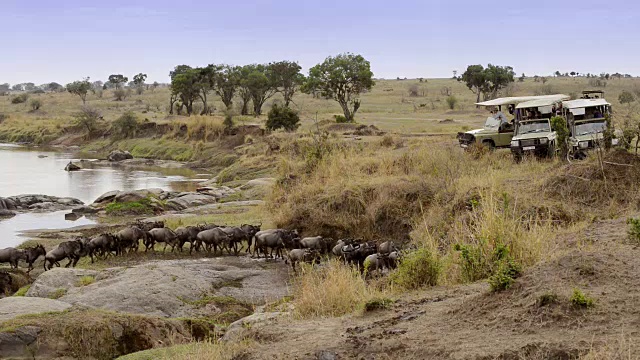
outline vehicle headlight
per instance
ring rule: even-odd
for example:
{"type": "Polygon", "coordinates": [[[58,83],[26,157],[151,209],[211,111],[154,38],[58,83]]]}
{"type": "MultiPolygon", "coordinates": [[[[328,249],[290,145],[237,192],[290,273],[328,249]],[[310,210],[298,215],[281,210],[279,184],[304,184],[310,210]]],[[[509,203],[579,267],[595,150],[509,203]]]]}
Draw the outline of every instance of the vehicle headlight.
{"type": "Polygon", "coordinates": [[[540,138],[539,141],[541,145],[544,145],[548,143],[548,138],[540,138]]]}
{"type": "Polygon", "coordinates": [[[579,142],[579,148],[584,149],[588,148],[588,141],[583,141],[579,142]]]}
{"type": "Polygon", "coordinates": [[[517,147],[519,146],[519,142],[518,140],[514,140],[512,141],[511,142],[511,147],[517,147]]]}
{"type": "Polygon", "coordinates": [[[613,146],[617,146],[619,143],[619,139],[617,138],[613,138],[612,140],[612,144],[613,146]]]}

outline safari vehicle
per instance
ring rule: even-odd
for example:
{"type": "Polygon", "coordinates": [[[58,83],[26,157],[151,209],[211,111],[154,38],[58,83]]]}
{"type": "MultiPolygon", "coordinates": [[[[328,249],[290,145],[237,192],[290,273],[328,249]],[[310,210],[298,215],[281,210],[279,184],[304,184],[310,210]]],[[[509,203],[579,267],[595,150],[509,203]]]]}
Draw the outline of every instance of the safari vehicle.
{"type": "Polygon", "coordinates": [[[557,148],[556,140],[557,134],[551,127],[551,117],[555,116],[563,101],[571,98],[567,95],[560,94],[549,96],[545,98],[519,103],[516,107],[516,127],[514,136],[510,142],[511,151],[516,161],[519,161],[525,154],[532,154],[541,157],[550,157],[554,155],[557,148]]]}
{"type": "Polygon", "coordinates": [[[531,96],[509,97],[499,98],[475,104],[492,109],[492,115],[488,117],[483,128],[464,132],[459,132],[457,138],[462,148],[467,148],[476,143],[484,145],[490,148],[506,148],[510,147],[515,127],[514,122],[516,115],[516,105],[525,102],[550,98],[555,99],[562,95],[546,95],[542,96],[531,96]],[[513,115],[514,119],[510,120],[507,117],[502,111],[503,106],[507,107],[509,114],[513,115]]]}
{"type": "MultiPolygon", "coordinates": [[[[569,157],[575,159],[583,159],[587,156],[586,152],[590,149],[597,147],[599,143],[603,140],[606,127],[607,115],[611,115],[611,105],[604,98],[604,91],[583,91],[583,95],[581,99],[566,101],[562,102],[562,113],[567,121],[570,133],[569,141],[569,157]]],[[[613,139],[614,145],[617,143],[617,139],[613,139]]]]}

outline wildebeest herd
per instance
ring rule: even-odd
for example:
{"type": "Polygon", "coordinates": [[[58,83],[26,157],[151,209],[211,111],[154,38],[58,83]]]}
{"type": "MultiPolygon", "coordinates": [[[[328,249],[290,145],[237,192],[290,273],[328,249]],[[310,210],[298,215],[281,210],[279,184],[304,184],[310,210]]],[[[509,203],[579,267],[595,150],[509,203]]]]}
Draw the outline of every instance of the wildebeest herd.
{"type": "Polygon", "coordinates": [[[336,241],[319,236],[301,238],[296,230],[277,229],[261,230],[261,225],[244,224],[238,227],[209,224],[181,227],[174,230],[166,227],[162,221],[148,222],[138,221],[115,233],[103,233],[90,238],[78,238],[60,243],[57,247],[47,252],[42,245],[22,249],[8,248],[0,250],[0,263],[9,263],[13,268],[17,268],[19,260],[24,260],[28,265],[28,273],[33,269],[33,264],[40,256],[44,256],[44,270],[50,270],[54,265],[59,267],[62,260],[68,259],[67,267],[71,266],[75,267],[81,257],[88,256],[93,264],[95,257],[105,258],[138,251],[141,241],[146,251],[155,251],[155,244],[164,244],[163,252],[169,247],[174,251],[184,251],[184,246],[189,243],[189,253],[204,251],[215,256],[218,252],[238,255],[246,242],[246,253],[251,253],[251,257],[275,258],[285,258],[282,253],[283,249],[287,251],[286,260],[296,272],[296,263],[320,261],[323,256],[333,255],[342,259],[347,263],[355,265],[362,270],[367,269],[369,272],[395,268],[399,259],[399,249],[390,241],[379,244],[349,238],[336,241]]]}

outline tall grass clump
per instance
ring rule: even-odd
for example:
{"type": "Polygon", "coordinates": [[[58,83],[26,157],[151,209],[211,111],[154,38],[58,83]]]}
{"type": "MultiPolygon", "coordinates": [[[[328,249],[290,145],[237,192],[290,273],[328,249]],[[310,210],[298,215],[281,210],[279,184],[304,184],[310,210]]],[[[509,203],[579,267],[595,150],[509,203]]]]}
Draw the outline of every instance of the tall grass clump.
{"type": "Polygon", "coordinates": [[[374,298],[383,297],[381,292],[370,285],[369,287],[357,268],[348,266],[339,261],[334,259],[321,268],[315,269],[310,266],[303,266],[299,276],[295,279],[293,292],[296,315],[302,318],[321,317],[336,317],[351,313],[364,306],[366,302],[374,298]]]}
{"type": "Polygon", "coordinates": [[[192,116],[187,123],[187,138],[190,140],[206,140],[211,141],[223,136],[225,129],[224,120],[216,117],[204,116],[192,116]]]}
{"type": "Polygon", "coordinates": [[[498,195],[495,190],[482,193],[467,221],[459,223],[452,235],[454,242],[454,249],[459,253],[458,264],[462,281],[474,281],[495,276],[491,281],[493,290],[501,290],[507,288],[511,285],[511,281],[505,277],[514,278],[519,274],[521,267],[533,265],[548,253],[552,235],[552,229],[548,222],[536,218],[532,216],[520,214],[514,200],[505,193],[498,195]]]}

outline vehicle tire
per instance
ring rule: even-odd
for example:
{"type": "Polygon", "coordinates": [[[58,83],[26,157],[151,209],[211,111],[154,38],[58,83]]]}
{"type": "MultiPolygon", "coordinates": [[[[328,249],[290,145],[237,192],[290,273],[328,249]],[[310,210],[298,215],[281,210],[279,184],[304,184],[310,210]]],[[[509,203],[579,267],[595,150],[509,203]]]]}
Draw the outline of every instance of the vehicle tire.
{"type": "Polygon", "coordinates": [[[485,140],[481,143],[491,151],[495,150],[495,143],[491,140],[485,140]]]}
{"type": "Polygon", "coordinates": [[[514,161],[517,165],[518,164],[522,161],[522,157],[523,158],[521,154],[514,154],[516,153],[513,154],[514,161]]]}
{"type": "Polygon", "coordinates": [[[551,142],[553,143],[550,143],[547,151],[547,157],[549,158],[553,158],[555,155],[555,143],[551,142]]]}

